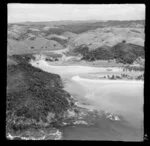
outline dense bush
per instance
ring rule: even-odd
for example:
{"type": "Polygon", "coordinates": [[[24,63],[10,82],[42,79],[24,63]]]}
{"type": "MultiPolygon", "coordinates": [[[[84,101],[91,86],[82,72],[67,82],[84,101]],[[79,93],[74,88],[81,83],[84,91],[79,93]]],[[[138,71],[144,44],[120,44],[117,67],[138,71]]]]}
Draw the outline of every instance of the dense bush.
{"type": "Polygon", "coordinates": [[[80,46],[76,48],[75,48],[74,52],[82,55],[82,57],[83,55],[82,60],[92,61],[99,60],[106,60],[113,59],[113,56],[109,47],[102,47],[89,51],[89,48],[87,46],[81,45],[83,46],[80,46]]]}
{"type": "Polygon", "coordinates": [[[111,50],[115,59],[119,60],[119,62],[131,64],[139,57],[144,57],[144,47],[136,45],[123,43],[120,43],[118,44],[114,46],[113,46],[111,50]]]}
{"type": "Polygon", "coordinates": [[[123,70],[130,71],[144,71],[144,66],[138,66],[140,67],[136,66],[126,66],[126,68],[125,66],[123,70]]]}
{"type": "Polygon", "coordinates": [[[45,31],[45,36],[47,36],[51,34],[55,34],[60,35],[64,32],[65,32],[65,30],[61,28],[50,28],[49,30],[45,31]]]}
{"type": "Polygon", "coordinates": [[[85,55],[89,54],[89,48],[87,46],[83,45],[79,46],[74,49],[74,53],[84,55],[82,56],[87,56],[85,55]]]}
{"type": "Polygon", "coordinates": [[[60,38],[54,37],[52,37],[47,39],[52,40],[53,40],[59,43],[60,44],[65,47],[68,41],[66,40],[64,40],[60,38]]]}
{"type": "Polygon", "coordinates": [[[111,47],[100,47],[96,49],[89,51],[89,48],[87,46],[83,45],[79,46],[74,49],[74,53],[79,54],[83,55],[82,60],[92,61],[99,60],[105,60],[116,59],[116,61],[122,63],[126,64],[131,64],[139,57],[140,57],[144,58],[145,54],[144,53],[144,47],[136,45],[130,44],[128,44],[124,42],[123,42],[111,47]]]}
{"type": "Polygon", "coordinates": [[[63,89],[62,80],[61,82],[60,76],[55,74],[47,73],[39,69],[34,67],[27,63],[28,59],[24,56],[14,56],[15,60],[17,60],[18,64],[16,65],[9,65],[7,69],[8,83],[9,85],[6,85],[12,90],[7,91],[7,113],[15,114],[18,118],[22,116],[26,118],[30,118],[34,119],[38,122],[41,118],[44,122],[48,118],[46,118],[49,112],[54,113],[55,113],[56,117],[60,117],[60,114],[63,114],[70,106],[68,99],[70,99],[70,95],[65,91],[63,89]],[[18,84],[20,81],[20,90],[18,90],[18,84]],[[10,86],[10,82],[13,82],[13,87],[11,84],[10,86]],[[17,74],[21,74],[20,78],[17,74]],[[23,84],[25,86],[21,86],[23,84]],[[26,88],[23,87],[26,86],[26,88]]]}
{"type": "Polygon", "coordinates": [[[88,51],[90,52],[86,54],[83,58],[83,59],[91,61],[98,60],[106,60],[113,59],[113,58],[110,48],[105,48],[107,47],[103,48],[105,47],[101,47],[94,50],[90,51],[88,51]]]}

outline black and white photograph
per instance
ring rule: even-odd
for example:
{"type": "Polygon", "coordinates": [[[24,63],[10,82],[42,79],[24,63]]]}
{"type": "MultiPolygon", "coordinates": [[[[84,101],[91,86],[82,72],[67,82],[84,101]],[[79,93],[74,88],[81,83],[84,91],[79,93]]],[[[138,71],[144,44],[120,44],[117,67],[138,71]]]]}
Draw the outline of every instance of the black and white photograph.
{"type": "Polygon", "coordinates": [[[6,110],[6,134],[5,136],[7,140],[59,140],[67,141],[71,140],[80,141],[110,141],[133,142],[140,142],[144,141],[144,81],[145,59],[145,14],[146,4],[69,4],[57,3],[53,4],[23,3],[7,3],[7,67],[6,110]]]}

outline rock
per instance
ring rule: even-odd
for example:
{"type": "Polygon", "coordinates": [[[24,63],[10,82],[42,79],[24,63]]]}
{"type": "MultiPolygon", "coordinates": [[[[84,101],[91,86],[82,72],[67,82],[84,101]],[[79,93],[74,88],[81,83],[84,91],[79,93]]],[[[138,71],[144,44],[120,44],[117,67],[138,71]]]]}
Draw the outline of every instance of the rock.
{"type": "Polygon", "coordinates": [[[48,112],[47,119],[48,122],[51,123],[55,117],[55,113],[48,112]]]}
{"type": "Polygon", "coordinates": [[[107,112],[106,114],[105,112],[106,117],[110,119],[111,120],[116,121],[120,121],[120,119],[118,115],[115,115],[107,112]]]}
{"type": "Polygon", "coordinates": [[[9,133],[7,134],[7,138],[12,140],[18,138],[20,138],[22,140],[60,140],[62,137],[62,133],[57,129],[51,128],[53,129],[48,129],[36,130],[36,131],[32,129],[32,130],[25,131],[25,132],[19,135],[14,135],[9,133]]]}
{"type": "Polygon", "coordinates": [[[74,125],[79,124],[87,125],[89,124],[85,121],[79,120],[77,121],[76,121],[72,124],[76,124],[74,125]]]}

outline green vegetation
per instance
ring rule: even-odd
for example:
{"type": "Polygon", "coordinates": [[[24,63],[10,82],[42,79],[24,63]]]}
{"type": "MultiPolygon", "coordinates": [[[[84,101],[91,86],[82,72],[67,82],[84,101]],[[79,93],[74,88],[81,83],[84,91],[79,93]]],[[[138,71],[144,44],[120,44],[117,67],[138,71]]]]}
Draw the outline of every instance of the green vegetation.
{"type": "Polygon", "coordinates": [[[62,82],[59,75],[48,73],[41,70],[37,68],[32,67],[28,62],[31,57],[30,55],[15,55],[11,57],[17,62],[17,66],[16,64],[8,65],[7,68],[7,123],[7,127],[8,127],[14,131],[14,127],[18,127],[16,129],[22,130],[27,128],[30,127],[29,125],[37,124],[40,121],[42,121],[41,126],[45,123],[52,126],[58,125],[58,122],[61,122],[60,118],[63,118],[63,115],[71,106],[68,100],[70,100],[70,96],[67,92],[63,90],[63,87],[62,82]],[[53,123],[49,123],[50,119],[46,119],[49,113],[54,113],[55,117],[56,118],[51,121],[53,123]],[[28,120],[30,122],[25,122],[28,120]],[[21,119],[23,118],[24,120],[21,119]]]}
{"type": "Polygon", "coordinates": [[[144,66],[125,66],[123,70],[126,71],[144,71],[144,66]]]}
{"type": "Polygon", "coordinates": [[[131,64],[139,57],[140,57],[144,58],[145,54],[144,53],[144,47],[136,45],[124,43],[120,43],[112,47],[102,47],[89,51],[89,48],[87,46],[83,45],[79,46],[74,49],[74,53],[77,54],[81,54],[83,56],[82,59],[83,60],[91,61],[100,60],[107,60],[116,59],[117,62],[127,64],[131,64]]]}
{"type": "MultiPolygon", "coordinates": [[[[127,74],[123,74],[119,75],[107,75],[107,79],[115,80],[120,79],[118,80],[123,79],[129,80],[127,79],[132,80],[134,80],[132,79],[137,80],[144,80],[144,75],[142,74],[135,77],[133,77],[127,74]]],[[[106,77],[105,76],[105,78],[106,78],[106,77]]]]}
{"type": "Polygon", "coordinates": [[[144,58],[145,54],[144,53],[144,47],[136,45],[124,43],[120,43],[118,44],[111,48],[113,49],[111,50],[113,54],[114,58],[116,58],[118,62],[131,64],[139,57],[140,57],[144,58]]]}
{"type": "MultiPolygon", "coordinates": [[[[63,90],[63,84],[59,75],[54,74],[45,72],[41,70],[30,65],[29,62],[31,59],[35,59],[34,54],[42,54],[46,56],[46,60],[51,61],[57,61],[65,58],[64,55],[60,54],[53,53],[50,51],[61,50],[65,47],[70,51],[63,53],[67,56],[75,56],[75,58],[70,58],[74,64],[76,58],[78,63],[82,63],[86,65],[91,63],[97,62],[98,65],[103,65],[108,67],[108,65],[112,60],[118,65],[119,63],[128,64],[139,62],[141,63],[141,67],[134,67],[128,66],[123,69],[133,71],[144,71],[144,47],[127,43],[124,41],[112,47],[104,46],[91,50],[85,45],[74,47],[78,44],[78,41],[74,43],[77,35],[77,40],[80,40],[77,34],[78,34],[99,28],[108,27],[120,27],[131,28],[139,27],[144,28],[145,21],[118,21],[96,22],[87,22],[89,21],[81,22],[48,22],[16,24],[8,24],[8,29],[7,74],[7,83],[6,116],[6,132],[15,133],[15,134],[24,132],[25,131],[36,131],[38,134],[43,127],[46,129],[54,127],[56,128],[62,125],[63,121],[66,116],[68,110],[74,110],[74,101],[67,92],[63,90]],[[72,33],[70,37],[69,33],[65,38],[62,34],[67,32],[72,33]],[[109,61],[101,63],[99,61],[109,61]],[[61,34],[62,36],[56,36],[61,34]],[[71,39],[66,39],[71,37],[71,39]]],[[[122,74],[121,76],[108,76],[109,79],[134,79],[126,74],[122,74]]],[[[136,78],[138,80],[144,79],[144,75],[139,74],[136,78]]],[[[131,30],[136,33],[137,33],[143,37],[144,35],[135,30],[131,30]]],[[[93,43],[87,41],[90,45],[93,43]]],[[[91,38],[87,36],[87,40],[91,38]]],[[[78,110],[76,107],[76,114],[78,110]]],[[[98,41],[97,44],[101,44],[98,41]]],[[[65,61],[68,63],[71,61],[65,61]]],[[[103,41],[108,41],[104,39],[103,41]]],[[[85,35],[88,35],[86,32],[85,35]]],[[[66,121],[68,120],[66,117],[66,121]]],[[[70,121],[72,120],[70,117],[70,121]]]]}
{"type": "Polygon", "coordinates": [[[108,47],[100,47],[102,48],[98,48],[94,50],[90,51],[89,50],[89,54],[88,52],[85,56],[84,55],[82,59],[85,60],[93,61],[98,60],[108,60],[113,59],[113,57],[111,51],[108,47]]]}
{"type": "MultiPolygon", "coordinates": [[[[135,28],[137,24],[140,25],[141,28],[143,28],[145,24],[145,21],[143,20],[137,20],[135,21],[108,21],[104,22],[100,21],[96,22],[82,21],[75,22],[77,21],[68,22],[68,21],[63,22],[59,21],[53,22],[32,22],[21,24],[8,24],[8,28],[9,30],[15,25],[16,25],[22,28],[23,27],[25,27],[27,30],[22,33],[20,33],[21,36],[16,37],[16,38],[9,35],[8,36],[8,37],[13,38],[17,40],[21,40],[26,38],[29,33],[34,35],[37,36],[42,33],[44,33],[44,36],[47,36],[51,34],[55,34],[60,35],[65,32],[70,32],[78,34],[91,30],[98,29],[96,28],[111,27],[122,27],[126,28],[127,27],[131,27],[135,28]],[[44,31],[42,28],[46,26],[53,26],[55,27],[50,27],[50,29],[44,31]],[[29,31],[29,27],[38,29],[40,31],[34,31],[30,29],[29,31]]],[[[21,28],[16,28],[19,29],[21,28]]]]}
{"type": "MultiPolygon", "coordinates": [[[[49,32],[48,31],[48,35],[50,33],[57,34],[61,34],[63,32],[68,31],[79,34],[80,33],[81,33],[85,32],[89,30],[93,30],[97,28],[110,27],[111,25],[111,27],[115,26],[122,27],[135,27],[137,23],[138,24],[142,26],[141,27],[145,25],[145,22],[141,20],[137,21],[111,21],[101,22],[103,21],[95,22],[82,21],[67,23],[67,21],[65,22],[54,22],[56,23],[52,25],[54,25],[58,27],[59,27],[59,29],[57,28],[51,28],[49,32]]],[[[45,22],[45,25],[48,25],[48,21],[46,24],[45,22]]],[[[43,24],[44,25],[44,21],[43,24]]],[[[37,22],[36,24],[38,24],[37,22]]]]}
{"type": "Polygon", "coordinates": [[[64,40],[57,37],[52,37],[48,40],[53,40],[57,42],[63,46],[64,47],[66,47],[66,45],[68,41],[69,40],[64,40]]]}
{"type": "Polygon", "coordinates": [[[65,30],[60,27],[61,28],[51,28],[48,30],[44,32],[45,36],[47,36],[53,34],[61,35],[64,31],[65,33],[65,30]]]}

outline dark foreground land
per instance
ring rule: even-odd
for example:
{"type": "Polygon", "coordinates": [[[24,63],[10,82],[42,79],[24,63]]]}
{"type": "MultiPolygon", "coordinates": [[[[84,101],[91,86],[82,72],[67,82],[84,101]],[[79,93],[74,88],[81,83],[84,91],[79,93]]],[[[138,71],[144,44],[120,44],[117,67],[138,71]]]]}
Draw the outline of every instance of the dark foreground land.
{"type": "Polygon", "coordinates": [[[68,109],[72,109],[73,105],[73,101],[71,101],[70,95],[65,91],[63,89],[63,85],[60,76],[55,74],[47,73],[39,69],[35,68],[28,63],[32,55],[14,55],[9,58],[9,62],[13,61],[12,65],[8,64],[7,69],[7,106],[6,133],[13,135],[19,135],[23,136],[28,137],[32,135],[35,137],[43,137],[43,133],[40,131],[45,131],[45,135],[49,130],[53,130],[57,127],[61,126],[64,116],[68,109]]]}

